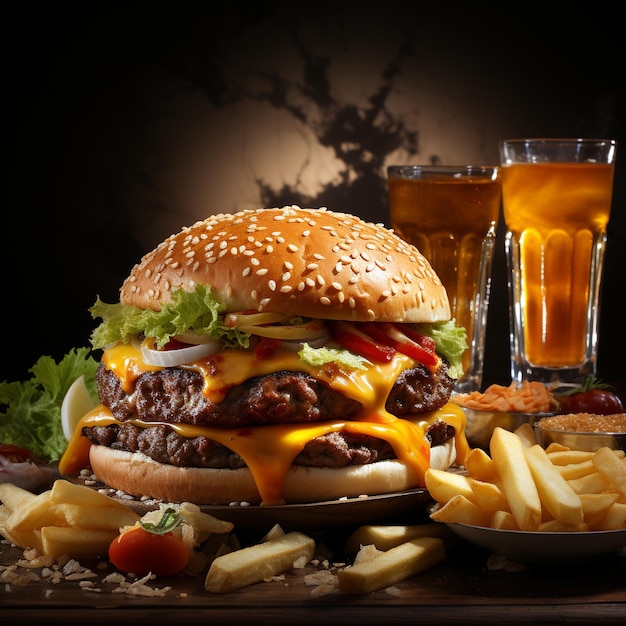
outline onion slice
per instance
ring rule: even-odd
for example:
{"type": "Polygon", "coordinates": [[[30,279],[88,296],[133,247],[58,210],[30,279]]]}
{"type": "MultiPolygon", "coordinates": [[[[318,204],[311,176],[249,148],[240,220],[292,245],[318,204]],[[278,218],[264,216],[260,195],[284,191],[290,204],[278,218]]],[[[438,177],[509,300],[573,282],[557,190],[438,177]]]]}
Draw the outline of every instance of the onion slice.
{"type": "Polygon", "coordinates": [[[322,321],[318,320],[313,320],[301,324],[269,325],[260,325],[240,327],[243,332],[263,337],[285,340],[293,340],[308,341],[328,336],[328,331],[322,321]]]}
{"type": "Polygon", "coordinates": [[[217,340],[213,339],[213,341],[178,349],[168,350],[156,350],[150,347],[144,342],[141,347],[142,358],[145,363],[149,365],[161,367],[173,367],[199,360],[217,352],[221,349],[221,343],[217,340]]]}

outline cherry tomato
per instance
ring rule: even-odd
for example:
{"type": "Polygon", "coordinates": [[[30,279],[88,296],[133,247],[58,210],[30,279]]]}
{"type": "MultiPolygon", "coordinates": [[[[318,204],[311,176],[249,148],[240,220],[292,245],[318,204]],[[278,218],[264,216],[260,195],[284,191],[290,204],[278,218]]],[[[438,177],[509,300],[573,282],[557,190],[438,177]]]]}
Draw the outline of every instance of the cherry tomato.
{"type": "Polygon", "coordinates": [[[594,388],[587,391],[576,392],[570,395],[564,395],[556,396],[559,403],[559,412],[564,413],[590,413],[600,415],[607,415],[623,412],[623,405],[619,397],[614,393],[609,390],[605,389],[594,388]]]}
{"type": "Polygon", "coordinates": [[[588,413],[600,415],[606,415],[624,412],[622,402],[618,396],[611,390],[609,386],[590,374],[581,385],[561,394],[555,393],[554,397],[559,404],[558,413],[588,413]]]}
{"type": "Polygon", "coordinates": [[[161,522],[157,525],[149,524],[142,524],[122,533],[110,544],[108,553],[111,563],[119,570],[139,576],[151,573],[160,576],[166,576],[176,574],[185,568],[189,560],[189,554],[184,542],[167,529],[180,523],[180,517],[170,508],[165,511],[161,522]],[[170,517],[164,522],[168,514],[170,517]]]}

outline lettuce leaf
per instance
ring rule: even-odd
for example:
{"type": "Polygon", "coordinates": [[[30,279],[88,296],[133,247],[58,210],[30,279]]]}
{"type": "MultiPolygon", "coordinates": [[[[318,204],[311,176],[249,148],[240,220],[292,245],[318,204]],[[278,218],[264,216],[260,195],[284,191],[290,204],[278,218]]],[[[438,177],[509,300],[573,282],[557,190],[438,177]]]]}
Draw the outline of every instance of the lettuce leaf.
{"type": "Polygon", "coordinates": [[[420,333],[430,337],[435,341],[436,347],[436,352],[447,359],[449,363],[449,377],[457,379],[463,374],[462,355],[468,347],[467,340],[466,328],[456,325],[456,320],[453,319],[445,322],[416,324],[411,325],[420,333]]]}
{"type": "Polygon", "coordinates": [[[76,379],[84,375],[87,388],[95,404],[98,400],[95,379],[95,374],[98,363],[90,353],[90,348],[73,348],[58,363],[49,356],[41,356],[29,371],[32,375],[31,379],[20,382],[12,382],[4,381],[0,383],[0,442],[11,444],[28,449],[44,461],[54,462],[59,460],[66,448],[68,443],[63,434],[61,419],[61,408],[63,399],[69,388],[76,379]]]}
{"type": "Polygon", "coordinates": [[[92,333],[91,342],[94,349],[102,348],[117,341],[128,342],[133,335],[140,334],[156,339],[157,348],[163,348],[173,336],[191,329],[201,334],[207,334],[222,341],[227,348],[241,347],[246,349],[249,345],[249,334],[227,326],[218,317],[225,307],[214,299],[208,286],[198,285],[192,293],[181,289],[172,292],[172,303],[162,306],[159,311],[147,310],[119,303],[113,304],[104,303],[98,296],[95,304],[89,309],[93,318],[102,318],[102,322],[92,333]]]}

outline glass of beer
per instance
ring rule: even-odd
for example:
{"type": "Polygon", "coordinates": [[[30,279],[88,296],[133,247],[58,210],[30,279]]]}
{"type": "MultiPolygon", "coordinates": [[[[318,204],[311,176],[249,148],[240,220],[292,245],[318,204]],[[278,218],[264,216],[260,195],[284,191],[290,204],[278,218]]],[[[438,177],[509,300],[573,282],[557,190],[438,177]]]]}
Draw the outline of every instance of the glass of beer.
{"type": "Polygon", "coordinates": [[[516,381],[535,380],[551,383],[578,383],[597,371],[600,290],[606,241],[606,230],[611,208],[616,144],[615,140],[581,139],[517,139],[500,142],[500,153],[504,219],[507,229],[505,245],[509,275],[509,293],[511,360],[511,378],[516,381]]]}
{"type": "Polygon", "coordinates": [[[450,302],[452,315],[458,324],[466,329],[469,346],[463,357],[464,374],[457,382],[454,390],[461,394],[481,389],[483,373],[485,337],[491,280],[491,270],[501,198],[501,187],[496,166],[458,166],[392,165],[387,168],[390,218],[391,225],[398,235],[416,246],[429,261],[446,288],[450,302]]]}

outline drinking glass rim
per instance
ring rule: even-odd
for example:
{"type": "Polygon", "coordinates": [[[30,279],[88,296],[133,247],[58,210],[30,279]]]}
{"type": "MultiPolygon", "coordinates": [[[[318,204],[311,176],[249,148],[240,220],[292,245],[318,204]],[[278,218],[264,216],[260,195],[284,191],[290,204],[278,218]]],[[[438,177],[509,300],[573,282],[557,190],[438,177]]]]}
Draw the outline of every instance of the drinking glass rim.
{"type": "Polygon", "coordinates": [[[498,165],[436,165],[406,164],[404,165],[391,165],[387,166],[387,173],[389,177],[412,178],[418,177],[422,173],[430,175],[452,175],[482,177],[496,180],[500,166],[498,165]]]}
{"type": "Polygon", "coordinates": [[[535,144],[544,143],[555,144],[559,143],[564,144],[595,144],[602,145],[607,144],[617,146],[617,140],[608,138],[574,137],[567,138],[567,137],[546,138],[536,137],[529,138],[517,138],[501,140],[499,143],[501,146],[505,144],[535,144]]]}

